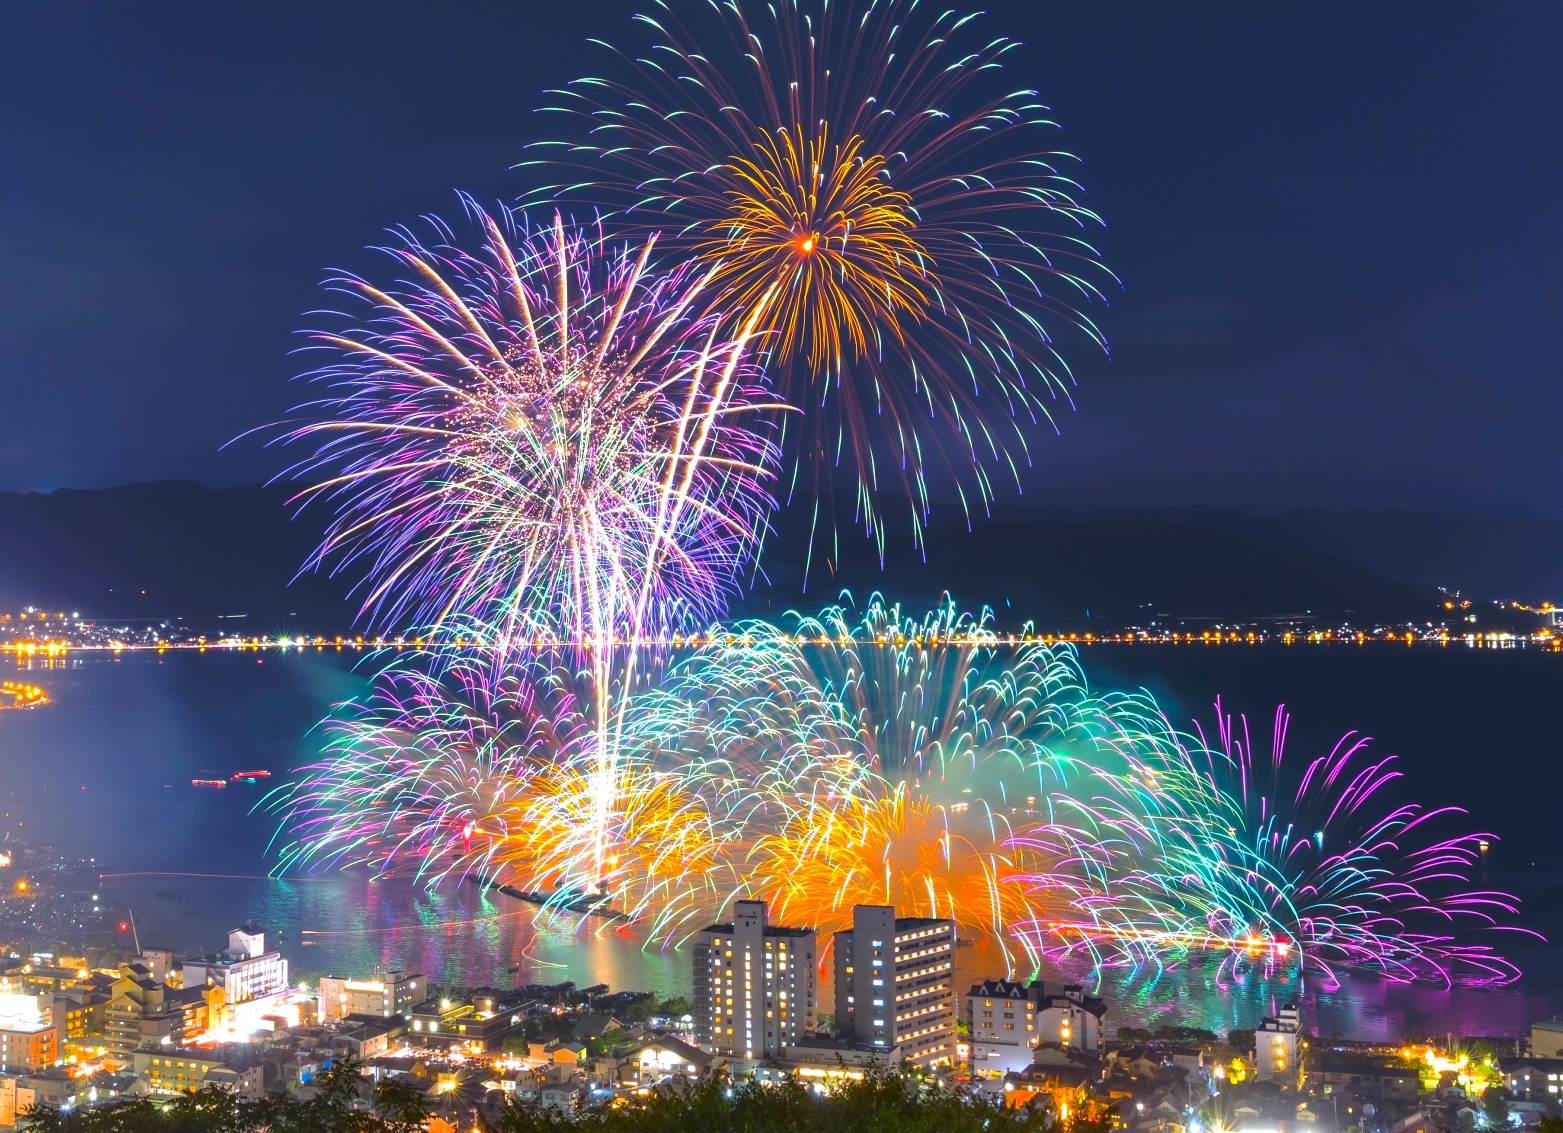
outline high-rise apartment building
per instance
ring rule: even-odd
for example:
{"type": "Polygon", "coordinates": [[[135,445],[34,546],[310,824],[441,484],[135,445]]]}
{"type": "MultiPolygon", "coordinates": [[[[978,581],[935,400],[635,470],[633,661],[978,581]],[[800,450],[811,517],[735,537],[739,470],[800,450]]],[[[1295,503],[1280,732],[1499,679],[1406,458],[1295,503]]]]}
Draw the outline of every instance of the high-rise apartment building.
{"type": "Polygon", "coordinates": [[[856,905],[853,910],[853,928],[834,934],[836,1027],[839,1037],[888,1050],[900,1046],[904,1057],[923,1067],[954,1061],[955,999],[952,986],[955,932],[952,920],[931,918],[897,918],[893,906],[856,905]]]}
{"type": "Polygon", "coordinates": [[[769,925],[764,901],[736,901],[732,923],[710,925],[697,934],[694,951],[695,1036],[702,1048],[733,1058],[756,1059],[769,1057],[814,1031],[817,1006],[816,980],[816,935],[814,929],[769,925]]]}

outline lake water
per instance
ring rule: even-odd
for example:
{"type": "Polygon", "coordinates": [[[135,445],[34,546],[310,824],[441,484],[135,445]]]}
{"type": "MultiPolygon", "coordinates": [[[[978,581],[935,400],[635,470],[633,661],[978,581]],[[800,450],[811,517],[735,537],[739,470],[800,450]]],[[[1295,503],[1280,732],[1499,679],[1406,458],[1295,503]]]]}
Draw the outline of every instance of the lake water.
{"type": "MultiPolygon", "coordinates": [[[[332,703],[363,687],[351,650],[268,653],[77,655],[54,667],[34,665],[28,678],[46,687],[53,702],[42,710],[0,713],[0,837],[20,838],[113,863],[102,889],[110,908],[132,910],[141,941],[191,953],[216,948],[233,925],[248,918],[283,934],[282,946],[298,973],[366,974],[379,967],[409,967],[449,983],[604,982],[617,989],[687,992],[691,978],[689,953],[650,947],[631,930],[534,922],[534,908],[465,885],[431,893],[408,883],[345,875],[283,880],[267,878],[272,819],[253,809],[267,787],[234,785],[220,791],[191,789],[189,779],[266,768],[277,780],[311,751],[310,727],[332,703]]],[[[1528,895],[1530,923],[1549,931],[1562,903],[1563,849],[1554,815],[1563,790],[1563,733],[1556,724],[1563,693],[1563,657],[1534,650],[1278,646],[1252,647],[1096,646],[1083,657],[1097,687],[1145,686],[1175,718],[1208,717],[1214,696],[1266,726],[1278,700],[1294,712],[1289,744],[1300,755],[1354,727],[1375,737],[1376,749],[1400,753],[1411,798],[1468,808],[1473,826],[1499,836],[1492,858],[1493,881],[1528,895]]],[[[1044,971],[1045,979],[1097,978],[1112,1007],[1109,1026],[1179,1021],[1220,1029],[1250,1025],[1288,999],[1302,1000],[1312,1029],[1323,1035],[1392,1039],[1408,1034],[1512,1035],[1553,1012],[1553,994],[1563,995],[1563,949],[1529,944],[1507,951],[1527,972],[1519,987],[1496,992],[1408,987],[1369,978],[1344,978],[1337,987],[1283,976],[1229,983],[1209,964],[1164,971],[1044,971]]],[[[958,980],[1002,974],[1002,964],[979,943],[959,950],[958,980]]]]}

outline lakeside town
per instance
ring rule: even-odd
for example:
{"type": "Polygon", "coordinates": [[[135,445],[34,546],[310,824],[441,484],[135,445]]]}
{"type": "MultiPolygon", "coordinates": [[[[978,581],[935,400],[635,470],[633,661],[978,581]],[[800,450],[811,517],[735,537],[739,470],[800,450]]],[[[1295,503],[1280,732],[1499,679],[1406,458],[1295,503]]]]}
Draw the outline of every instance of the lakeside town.
{"type": "MultiPolygon", "coordinates": [[[[518,1106],[564,1116],[642,1104],[651,1095],[687,1091],[717,1075],[768,1085],[794,1079],[821,1093],[895,1069],[920,1075],[926,1088],[1069,1121],[1151,1133],[1426,1133],[1533,1127],[1562,1113],[1563,1021],[1538,1021],[1521,1040],[1448,1037],[1397,1044],[1314,1037],[1299,1006],[1288,1003],[1254,1029],[1217,1034],[1164,1015],[1154,1030],[1115,1023],[1113,1005],[1077,984],[1052,986],[994,975],[963,987],[955,983],[956,927],[949,919],[899,917],[891,906],[856,906],[850,928],[823,937],[812,928],[772,924],[763,901],[737,901],[730,921],[703,928],[687,948],[694,992],[690,998],[570,983],[508,987],[440,986],[416,971],[342,972],[299,983],[265,926],[242,925],[209,954],[186,956],[136,941],[130,951],[30,952],[14,942],[0,953],[0,1129],[14,1128],[34,1106],[81,1114],[132,1099],[170,1100],[214,1090],[247,1102],[280,1097],[309,1101],[334,1066],[356,1068],[365,1109],[388,1082],[421,1098],[429,1133],[455,1133],[518,1106]],[[824,965],[830,965],[834,997],[824,998],[824,965]]],[[[80,908],[45,936],[124,935],[120,925],[91,925],[80,908]]],[[[9,873],[5,905],[18,909],[50,884],[9,873]]],[[[49,862],[55,873],[85,863],[49,862]]]]}
{"type": "MultiPolygon", "coordinates": [[[[1516,601],[1481,603],[1480,625],[1470,600],[1451,595],[1434,617],[1419,621],[1331,620],[1305,612],[1248,619],[1181,617],[1151,614],[1094,631],[1043,630],[1032,624],[988,623],[981,640],[999,645],[1056,644],[1257,645],[1261,644],[1314,645],[1425,644],[1474,648],[1538,648],[1554,652],[1563,648],[1563,609],[1549,602],[1531,605],[1516,601]]],[[[0,611],[0,654],[10,653],[18,665],[55,662],[74,654],[198,651],[407,651],[425,648],[427,641],[420,636],[302,632],[296,629],[263,631],[244,620],[242,629],[201,632],[179,617],[99,618],[29,606],[12,612],[0,611]]],[[[717,625],[705,632],[682,633],[642,643],[689,650],[720,642],[732,645],[743,637],[717,625]]],[[[485,641],[460,639],[443,644],[482,649],[485,641]]],[[[538,640],[537,645],[560,643],[538,640]]]]}

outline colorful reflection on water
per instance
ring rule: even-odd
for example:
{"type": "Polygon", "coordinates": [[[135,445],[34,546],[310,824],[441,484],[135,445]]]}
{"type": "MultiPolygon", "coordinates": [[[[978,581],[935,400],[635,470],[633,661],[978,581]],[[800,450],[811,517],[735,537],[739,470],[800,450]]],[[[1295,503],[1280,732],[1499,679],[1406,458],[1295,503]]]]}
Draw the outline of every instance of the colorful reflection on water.
{"type": "MultiPolygon", "coordinates": [[[[449,886],[432,893],[409,881],[376,881],[345,875],[299,880],[150,875],[107,879],[102,890],[110,906],[133,909],[142,942],[190,954],[222,947],[229,929],[247,919],[277,933],[296,976],[367,975],[379,969],[412,969],[449,984],[506,986],[571,979],[580,987],[605,982],[615,990],[653,990],[666,996],[691,992],[691,952],[647,946],[643,935],[633,930],[570,922],[538,923],[535,907],[470,886],[449,886]]],[[[1236,978],[1217,956],[1197,956],[1176,967],[1092,970],[1086,961],[1047,966],[1037,974],[1051,986],[1080,981],[1109,1001],[1108,1026],[1154,1027],[1172,1022],[1224,1032],[1234,1027],[1252,1027],[1285,1002],[1301,1002],[1310,1031],[1325,1036],[1396,1041],[1408,1035],[1517,1035],[1552,1012],[1551,997],[1510,991],[1451,990],[1391,983],[1374,977],[1344,976],[1334,983],[1285,971],[1249,971],[1236,978]]],[[[1004,972],[1003,954],[980,940],[957,951],[956,990],[1004,972]]],[[[829,1012],[832,994],[828,961],[823,974],[822,1008],[829,1012]]]]}

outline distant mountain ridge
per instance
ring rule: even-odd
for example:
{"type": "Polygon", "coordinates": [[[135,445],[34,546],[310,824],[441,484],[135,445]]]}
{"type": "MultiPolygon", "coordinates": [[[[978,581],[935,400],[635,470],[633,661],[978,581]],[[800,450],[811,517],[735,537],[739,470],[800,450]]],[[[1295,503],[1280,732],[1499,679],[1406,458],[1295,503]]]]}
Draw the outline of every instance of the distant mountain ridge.
{"type": "MultiPolygon", "coordinates": [[[[1461,587],[1483,598],[1563,596],[1556,564],[1563,563],[1563,523],[1395,512],[1293,512],[1269,517],[1216,508],[1153,508],[1119,512],[1011,511],[973,525],[936,526],[928,534],[926,560],[900,536],[882,571],[874,546],[849,527],[835,541],[817,541],[807,593],[802,586],[807,537],[805,508],[780,512],[763,561],[763,577],[734,612],[775,615],[788,608],[814,609],[848,588],[862,598],[876,589],[914,609],[950,591],[964,607],[991,606],[1002,623],[1033,622],[1048,629],[1085,629],[1160,619],[1251,619],[1310,615],[1318,619],[1420,621],[1436,616],[1442,597],[1430,584],[1461,587]]],[[[0,610],[31,604],[79,611],[92,617],[182,616],[194,627],[266,633],[293,626],[318,632],[344,632],[354,625],[353,578],[297,573],[325,527],[326,511],[312,507],[292,519],[286,486],[215,489],[190,481],[165,481],[94,490],[0,494],[0,610]]]]}
{"type": "Polygon", "coordinates": [[[1060,513],[1032,514],[1026,523],[991,519],[965,526],[930,528],[922,555],[907,548],[888,555],[881,570],[873,543],[842,531],[834,560],[817,545],[805,595],[801,553],[807,535],[790,529],[797,522],[784,513],[778,538],[763,561],[766,580],[741,603],[742,611],[773,615],[786,608],[813,609],[847,588],[859,600],[875,589],[912,611],[937,603],[946,591],[966,610],[989,607],[1000,625],[1030,622],[1043,629],[1108,632],[1129,625],[1304,619],[1321,624],[1426,621],[1439,617],[1444,596],[1432,587],[1388,578],[1356,563],[1249,536],[1134,517],[1060,513]]]}
{"type": "Polygon", "coordinates": [[[1533,604],[1543,600],[1563,601],[1563,520],[1417,511],[1400,509],[1331,511],[1312,509],[1265,515],[1214,507],[1155,507],[1112,512],[1067,513],[1079,518],[1139,519],[1231,533],[1291,545],[1322,554],[1353,561],[1389,577],[1452,589],[1483,599],[1511,599],[1533,604]]]}
{"type": "Polygon", "coordinates": [[[13,609],[29,603],[100,618],[178,616],[204,628],[222,628],[219,620],[243,614],[226,628],[262,634],[293,624],[334,632],[351,628],[352,612],[346,601],[349,582],[312,573],[291,581],[324,530],[324,510],[295,522],[284,501],[293,493],[286,486],[213,489],[194,481],[160,481],[96,490],[61,489],[52,493],[0,493],[0,608],[13,609]]]}

